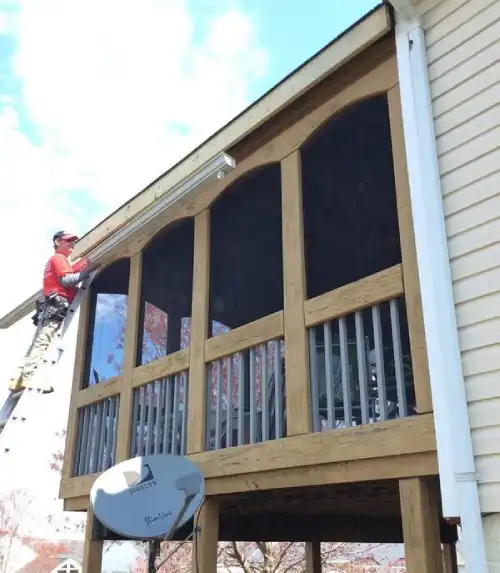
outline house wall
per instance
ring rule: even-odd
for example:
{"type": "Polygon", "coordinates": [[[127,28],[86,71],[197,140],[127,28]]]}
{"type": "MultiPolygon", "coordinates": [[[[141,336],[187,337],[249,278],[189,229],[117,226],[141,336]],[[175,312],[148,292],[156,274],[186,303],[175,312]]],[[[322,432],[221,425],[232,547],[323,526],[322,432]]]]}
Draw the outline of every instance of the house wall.
{"type": "Polygon", "coordinates": [[[461,350],[482,508],[484,512],[500,512],[500,39],[500,0],[419,0],[416,4],[425,27],[431,89],[448,243],[461,350]]]}

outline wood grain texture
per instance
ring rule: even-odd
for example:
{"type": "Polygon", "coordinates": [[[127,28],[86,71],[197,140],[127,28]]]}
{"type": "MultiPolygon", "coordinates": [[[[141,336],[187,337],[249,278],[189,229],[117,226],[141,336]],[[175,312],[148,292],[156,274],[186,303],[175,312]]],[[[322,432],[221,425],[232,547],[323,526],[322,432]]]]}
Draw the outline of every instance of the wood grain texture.
{"type": "Polygon", "coordinates": [[[209,316],[210,253],[210,212],[206,210],[195,217],[193,288],[193,293],[191,319],[191,330],[188,400],[188,420],[187,453],[203,452],[205,448],[205,431],[207,395],[207,375],[205,361],[205,343],[208,334],[209,316]]]}
{"type": "Polygon", "coordinates": [[[417,408],[418,414],[432,412],[432,400],[425,335],[421,297],[412,213],[406,158],[399,86],[396,86],[388,92],[388,99],[391,133],[393,158],[402,261],[405,298],[408,320],[410,342],[417,408]]]}
{"type": "Polygon", "coordinates": [[[306,277],[303,229],[302,196],[302,177],[300,151],[295,151],[283,160],[281,165],[282,183],[282,213],[283,259],[284,307],[285,350],[286,377],[285,377],[287,436],[309,433],[312,429],[310,389],[308,337],[305,323],[304,304],[306,297],[306,277]]]}
{"type": "Polygon", "coordinates": [[[136,365],[138,338],[140,324],[142,269],[142,253],[137,253],[131,258],[125,334],[123,366],[122,374],[120,378],[120,395],[118,415],[116,458],[116,463],[130,458],[130,450],[132,427],[132,409],[133,397],[132,386],[133,372],[136,365]]]}

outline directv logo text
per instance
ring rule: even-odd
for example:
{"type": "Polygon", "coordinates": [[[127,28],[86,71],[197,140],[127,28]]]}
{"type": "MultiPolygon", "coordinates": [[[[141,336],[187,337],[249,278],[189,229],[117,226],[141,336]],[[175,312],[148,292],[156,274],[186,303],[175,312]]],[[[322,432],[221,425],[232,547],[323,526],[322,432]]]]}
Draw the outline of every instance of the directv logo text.
{"type": "Polygon", "coordinates": [[[156,483],[153,472],[148,464],[145,464],[144,467],[147,471],[145,477],[141,479],[141,473],[134,471],[124,471],[124,477],[128,487],[129,487],[129,493],[134,494],[140,491],[154,487],[156,483]]]}
{"type": "Polygon", "coordinates": [[[163,511],[154,516],[147,516],[143,519],[147,525],[150,525],[155,522],[159,520],[162,520],[172,515],[172,511],[165,512],[164,513],[163,511]]]}

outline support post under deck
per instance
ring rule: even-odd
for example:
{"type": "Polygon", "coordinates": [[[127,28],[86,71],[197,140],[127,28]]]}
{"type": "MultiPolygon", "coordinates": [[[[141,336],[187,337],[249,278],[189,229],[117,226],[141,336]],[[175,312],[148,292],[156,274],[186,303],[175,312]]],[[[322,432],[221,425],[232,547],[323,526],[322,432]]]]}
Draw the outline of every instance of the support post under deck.
{"type": "Polygon", "coordinates": [[[219,530],[219,505],[217,499],[213,497],[207,496],[195,519],[195,523],[199,528],[195,535],[193,544],[192,567],[192,573],[217,573],[218,548],[219,530]]]}
{"type": "Polygon", "coordinates": [[[443,543],[443,559],[444,573],[458,573],[457,554],[456,547],[456,543],[443,543]]]}
{"type": "Polygon", "coordinates": [[[82,573],[101,573],[102,564],[103,542],[94,540],[95,520],[91,507],[88,508],[87,515],[87,521],[85,531],[82,573]]]}
{"type": "Polygon", "coordinates": [[[305,542],[305,560],[306,564],[305,573],[321,573],[322,569],[321,546],[321,542],[305,542]]]}
{"type": "Polygon", "coordinates": [[[440,529],[438,505],[437,500],[428,480],[424,478],[401,479],[399,483],[406,565],[408,573],[443,573],[443,564],[440,537],[440,529]]]}

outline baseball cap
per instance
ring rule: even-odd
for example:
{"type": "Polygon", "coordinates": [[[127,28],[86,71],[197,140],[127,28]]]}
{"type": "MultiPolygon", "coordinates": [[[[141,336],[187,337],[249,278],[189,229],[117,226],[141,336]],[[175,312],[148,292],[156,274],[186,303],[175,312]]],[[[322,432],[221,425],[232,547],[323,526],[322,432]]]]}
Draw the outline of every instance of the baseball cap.
{"type": "Polygon", "coordinates": [[[60,231],[56,233],[55,233],[53,237],[53,243],[54,241],[62,239],[68,241],[77,241],[79,237],[74,234],[64,231],[60,231]]]}

